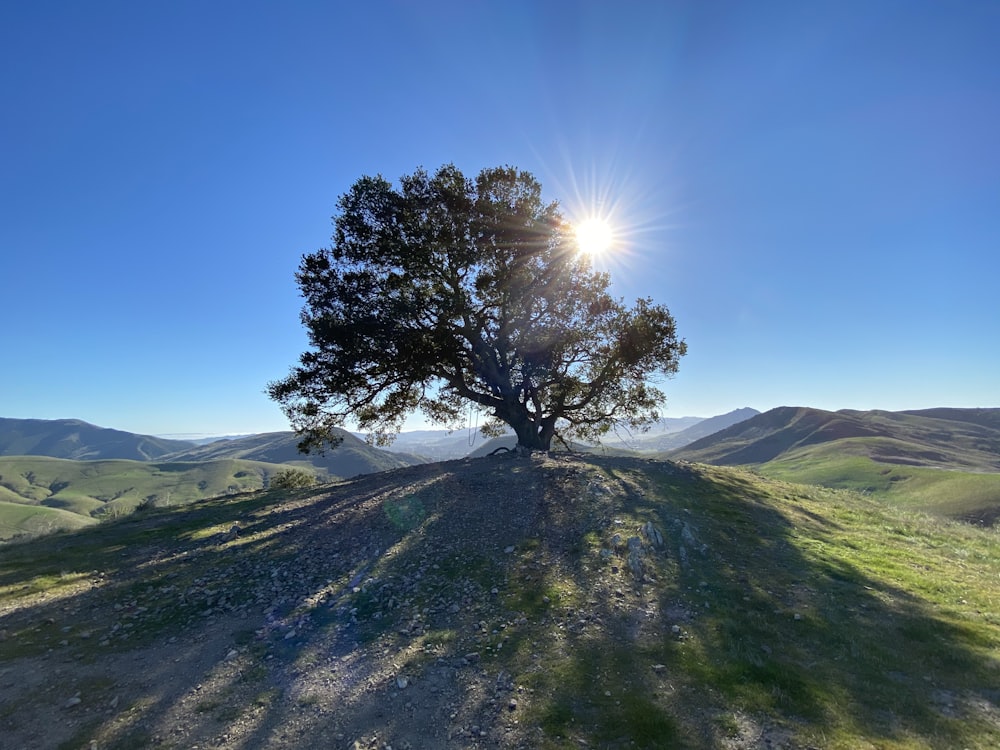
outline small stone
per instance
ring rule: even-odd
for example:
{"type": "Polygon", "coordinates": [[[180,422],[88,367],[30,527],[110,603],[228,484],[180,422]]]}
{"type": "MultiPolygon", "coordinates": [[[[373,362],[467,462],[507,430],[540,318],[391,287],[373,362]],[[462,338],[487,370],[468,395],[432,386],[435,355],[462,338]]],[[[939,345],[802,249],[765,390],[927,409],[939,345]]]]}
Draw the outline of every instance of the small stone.
{"type": "Polygon", "coordinates": [[[674,635],[678,635],[681,634],[682,630],[680,626],[675,624],[671,627],[671,631],[674,635]]]}
{"type": "Polygon", "coordinates": [[[510,699],[507,706],[508,710],[512,712],[517,710],[518,704],[515,699],[510,699]]]}
{"type": "Polygon", "coordinates": [[[504,552],[506,554],[510,554],[514,552],[515,548],[512,544],[511,546],[509,546],[505,547],[504,552]]]}
{"type": "Polygon", "coordinates": [[[399,676],[396,680],[396,684],[398,689],[402,690],[406,688],[409,684],[408,679],[404,676],[399,676]]]}
{"type": "Polygon", "coordinates": [[[231,649],[227,654],[225,658],[228,660],[232,659],[238,655],[238,651],[235,649],[231,649]]]}
{"type": "Polygon", "coordinates": [[[658,674],[662,673],[666,670],[666,666],[660,663],[652,665],[652,670],[658,674]]]}
{"type": "Polygon", "coordinates": [[[286,633],[284,637],[285,640],[289,640],[295,637],[297,633],[295,629],[293,628],[286,633]]]}
{"type": "Polygon", "coordinates": [[[794,616],[794,620],[798,621],[802,619],[802,618],[801,614],[797,613],[795,613],[794,616]]]}
{"type": "Polygon", "coordinates": [[[481,659],[481,655],[477,652],[470,652],[463,656],[464,661],[468,663],[473,663],[477,662],[481,659]]]}
{"type": "Polygon", "coordinates": [[[77,694],[67,700],[64,704],[64,708],[70,708],[80,704],[82,701],[79,694],[77,694]]]}

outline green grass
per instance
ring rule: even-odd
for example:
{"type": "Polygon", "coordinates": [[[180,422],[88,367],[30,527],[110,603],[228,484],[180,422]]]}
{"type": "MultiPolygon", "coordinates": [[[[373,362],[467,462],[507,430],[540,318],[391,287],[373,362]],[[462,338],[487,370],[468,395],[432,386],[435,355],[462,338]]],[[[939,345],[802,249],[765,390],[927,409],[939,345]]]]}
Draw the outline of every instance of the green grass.
{"type": "Polygon", "coordinates": [[[232,459],[201,462],[159,463],[122,460],[80,461],[32,456],[0,457],[0,541],[22,534],[33,536],[45,531],[74,528],[84,525],[73,516],[85,519],[107,519],[127,514],[142,506],[182,505],[207,498],[258,490],[263,487],[265,479],[287,469],[285,465],[232,459]],[[19,505],[33,510],[18,509],[19,505]]]}
{"type": "Polygon", "coordinates": [[[34,537],[60,530],[80,528],[95,523],[96,519],[55,508],[0,501],[0,540],[21,536],[34,537]]]}
{"type": "MultiPolygon", "coordinates": [[[[631,589],[626,575],[620,574],[623,606],[619,612],[587,594],[578,569],[521,570],[507,605],[534,620],[572,622],[580,612],[598,613],[599,627],[588,622],[579,635],[560,627],[521,637],[508,662],[537,696],[531,718],[541,725],[549,747],[571,747],[587,736],[611,745],[626,736],[638,747],[716,747],[739,724],[734,717],[748,715],[793,733],[802,743],[827,748],[854,748],[869,741],[886,748],[991,747],[1000,740],[1000,727],[970,707],[959,721],[934,707],[939,690],[974,705],[991,692],[1000,672],[1000,541],[997,533],[893,507],[855,493],[767,481],[747,471],[699,467],[699,479],[667,477],[651,482],[641,474],[612,476],[625,495],[630,487],[646,485],[640,499],[629,493],[617,516],[626,530],[652,519],[669,539],[664,552],[645,561],[657,584],[631,589]],[[686,523],[705,554],[689,546],[683,565],[679,529],[686,523]],[[634,633],[635,607],[650,613],[639,619],[647,624],[634,633]],[[564,603],[552,591],[585,591],[564,603]]],[[[598,555],[585,552],[582,565],[593,570],[602,565],[598,555]]]]}
{"type": "Polygon", "coordinates": [[[811,446],[796,450],[757,468],[762,474],[776,479],[856,491],[884,499],[904,508],[973,520],[994,518],[1000,506],[1000,473],[990,473],[934,468],[876,461],[864,454],[872,449],[871,440],[854,440],[811,446]]]}

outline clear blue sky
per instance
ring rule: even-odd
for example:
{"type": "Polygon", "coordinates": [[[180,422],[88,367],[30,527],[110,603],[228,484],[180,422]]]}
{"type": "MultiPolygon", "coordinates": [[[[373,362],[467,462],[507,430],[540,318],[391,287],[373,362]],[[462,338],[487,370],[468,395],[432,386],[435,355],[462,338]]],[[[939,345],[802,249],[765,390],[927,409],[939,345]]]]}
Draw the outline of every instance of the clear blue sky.
{"type": "Polygon", "coordinates": [[[284,376],[305,345],[293,275],[301,255],[329,244],[335,199],[364,173],[390,177],[452,162],[469,175],[507,163],[532,172],[572,217],[597,207],[612,214],[621,243],[609,262],[618,296],[650,296],[670,307],[690,348],[668,390],[667,416],[709,416],[739,407],[902,408],[1000,405],[1000,3],[982,1],[682,2],[411,1],[329,2],[35,0],[0,4],[0,302],[0,417],[71,418],[147,434],[240,433],[288,429],[282,413],[262,392],[267,382],[284,376]]]}

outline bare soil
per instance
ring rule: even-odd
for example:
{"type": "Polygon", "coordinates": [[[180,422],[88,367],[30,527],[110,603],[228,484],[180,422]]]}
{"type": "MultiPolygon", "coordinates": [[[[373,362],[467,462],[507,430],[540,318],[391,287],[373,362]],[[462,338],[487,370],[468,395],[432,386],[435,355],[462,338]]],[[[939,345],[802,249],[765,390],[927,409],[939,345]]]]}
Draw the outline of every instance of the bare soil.
{"type": "MultiPolygon", "coordinates": [[[[570,458],[504,456],[415,467],[358,479],[242,513],[236,538],[222,529],[180,533],[166,540],[154,533],[164,520],[149,518],[150,546],[122,550],[117,565],[91,570],[73,583],[23,598],[1,613],[3,646],[22,645],[25,654],[0,662],[0,746],[13,749],[54,748],[450,748],[535,747],[539,731],[529,723],[532,691],[514,682],[496,655],[513,632],[529,626],[525,616],[504,606],[512,568],[529,538],[547,537],[547,555],[572,545],[596,522],[610,523],[610,518],[576,517],[569,510],[587,485],[586,466],[570,458]]],[[[601,515],[600,503],[589,503],[587,513],[601,515]]]]}

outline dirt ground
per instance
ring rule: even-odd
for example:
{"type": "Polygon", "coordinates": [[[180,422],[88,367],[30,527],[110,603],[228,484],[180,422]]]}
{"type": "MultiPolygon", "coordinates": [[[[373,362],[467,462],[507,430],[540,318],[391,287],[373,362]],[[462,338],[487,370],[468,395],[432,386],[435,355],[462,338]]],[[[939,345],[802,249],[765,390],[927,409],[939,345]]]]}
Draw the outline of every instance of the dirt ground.
{"type": "MultiPolygon", "coordinates": [[[[333,748],[356,750],[534,748],[552,741],[542,722],[553,697],[534,692],[533,684],[553,686],[548,670],[580,659],[579,648],[610,649],[671,635],[696,616],[684,600],[664,598],[655,581],[629,572],[624,538],[641,531],[618,526],[623,502],[644,492],[623,478],[634,470],[684,475],[685,466],[638,459],[508,454],[405,468],[278,497],[240,496],[190,509],[156,511],[128,518],[101,534],[65,537],[66,567],[58,584],[26,589],[0,608],[0,750],[50,750],[333,748]],[[568,581],[584,593],[568,605],[540,595],[568,581]],[[621,544],[612,561],[597,546],[621,544]]],[[[720,731],[715,711],[659,665],[633,659],[641,673],[619,675],[607,688],[639,684],[696,732],[692,745],[735,750],[793,748],[789,733],[737,712],[720,731]]],[[[623,735],[601,748],[669,747],[654,737],[637,742],[623,735]]],[[[597,747],[583,728],[575,734],[563,718],[565,746],[597,747]]],[[[0,585],[24,584],[25,575],[4,573],[0,585]]],[[[591,695],[613,697],[603,683],[587,687],[591,695]]],[[[683,538],[689,527],[680,518],[675,529],[683,538]]]]}
{"type": "Polygon", "coordinates": [[[550,523],[543,505],[559,487],[542,488],[531,465],[554,460],[537,456],[512,469],[514,458],[500,458],[405,469],[405,482],[367,477],[240,518],[237,538],[214,537],[138,550],[116,571],[91,570],[72,596],[25,598],[16,610],[3,612],[4,638],[49,638],[54,645],[44,653],[0,662],[0,745],[4,748],[300,748],[431,748],[532,747],[532,727],[521,722],[532,695],[482,658],[503,629],[519,627],[515,616],[500,605],[504,563],[528,532],[550,523]],[[455,566],[471,545],[491,564],[469,574],[455,566]],[[162,622],[172,607],[180,618],[166,628],[162,622]]]}

